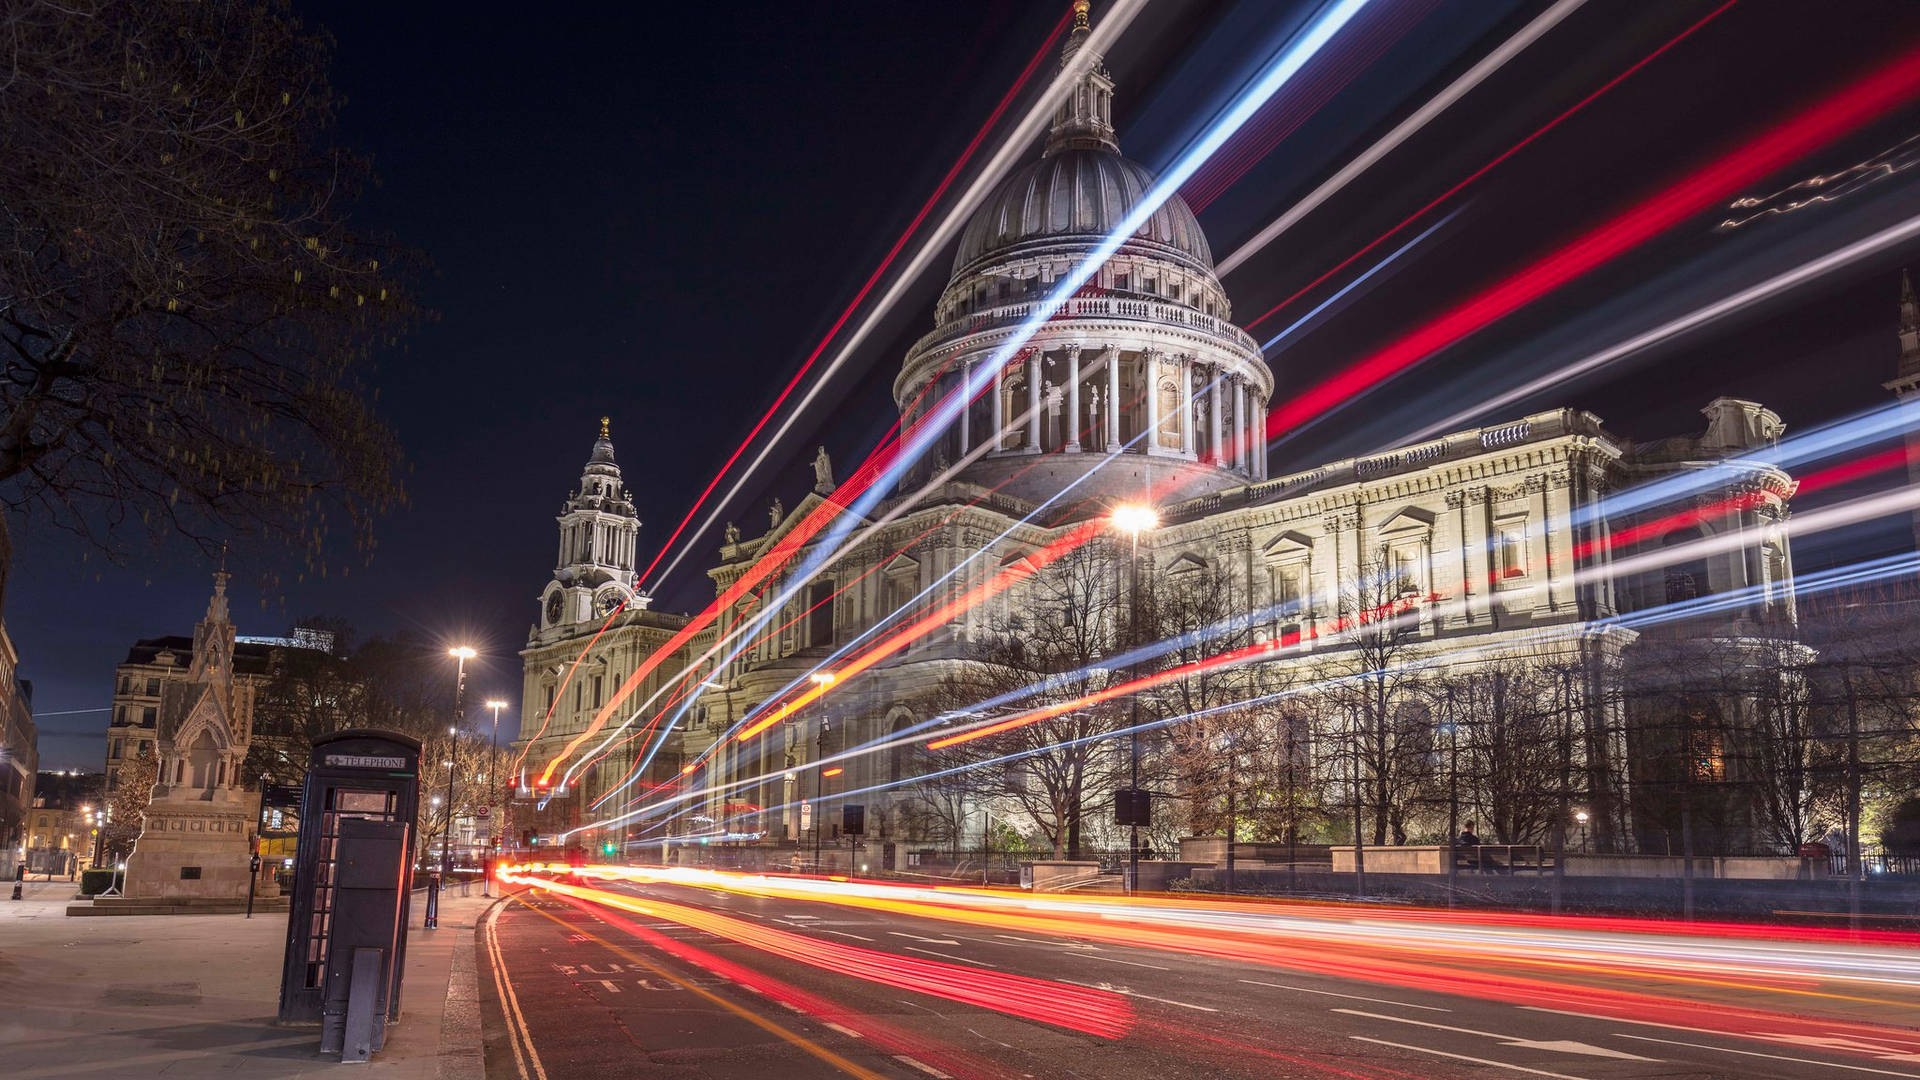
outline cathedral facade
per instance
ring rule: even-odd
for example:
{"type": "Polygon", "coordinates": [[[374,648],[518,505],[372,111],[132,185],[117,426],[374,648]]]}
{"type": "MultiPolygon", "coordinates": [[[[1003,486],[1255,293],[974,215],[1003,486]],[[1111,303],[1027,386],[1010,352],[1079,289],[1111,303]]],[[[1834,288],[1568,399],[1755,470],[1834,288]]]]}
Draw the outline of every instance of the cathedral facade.
{"type": "MultiPolygon", "coordinates": [[[[1752,588],[1760,599],[1694,630],[1733,637],[1792,633],[1791,557],[1783,526],[1795,481],[1774,467],[1744,464],[1720,489],[1695,493],[1699,513],[1679,533],[1738,539],[1678,569],[1615,572],[1616,543],[1645,522],[1609,511],[1605,496],[1656,477],[1696,471],[1771,445],[1783,431],[1779,417],[1757,403],[1725,398],[1706,404],[1702,433],[1638,445],[1583,411],[1559,409],[1284,475],[1270,475],[1263,432],[1276,381],[1255,340],[1235,324],[1204,233],[1186,202],[1173,195],[990,378],[888,500],[873,508],[854,545],[797,588],[780,577],[816,553],[813,540],[767,585],[740,597],[656,670],[617,716],[653,697],[628,733],[656,723],[648,738],[579,747],[564,794],[523,789],[547,836],[592,829],[636,793],[692,785],[714,793],[669,830],[771,844],[802,843],[816,812],[837,823],[842,800],[880,811],[915,797],[911,767],[892,749],[844,759],[830,778],[813,762],[920,726],[941,713],[939,691],[989,646],[1024,601],[1017,588],[980,605],[953,602],[1125,501],[1152,504],[1160,524],[1137,536],[1139,567],[1160,581],[1202,575],[1229,598],[1273,683],[1313,682],[1349,659],[1345,635],[1370,581],[1390,580],[1403,646],[1425,657],[1523,655],[1588,671],[1577,762],[1608,850],[1645,846],[1634,812],[1632,723],[1598,683],[1616,677],[1638,634],[1619,617],[1705,594],[1752,588]],[[745,746],[728,735],[831,668],[851,645],[930,613],[952,611],[939,625],[745,746]],[[739,625],[756,628],[732,644],[720,638],[739,625]],[[786,594],[781,611],[757,606],[786,594]]],[[[1097,59],[1080,56],[1084,18],[1068,40],[1066,62],[1086,65],[1078,87],[1059,108],[1040,156],[1002,181],[966,226],[930,332],[908,350],[893,392],[908,430],[1024,332],[1042,297],[1089,256],[1155,185],[1152,172],[1121,154],[1112,126],[1113,81],[1097,59]]],[[[635,519],[604,428],[578,490],[563,507],[561,556],[524,655],[527,738],[515,746],[533,771],[587,729],[607,690],[687,624],[632,595],[635,519]],[[604,617],[624,597],[633,604],[603,628],[604,617]]],[[[822,454],[811,493],[790,509],[776,503],[758,537],[730,528],[708,573],[722,596],[836,490],[822,454]]],[[[660,826],[624,821],[607,835],[659,839],[660,826]]]]}

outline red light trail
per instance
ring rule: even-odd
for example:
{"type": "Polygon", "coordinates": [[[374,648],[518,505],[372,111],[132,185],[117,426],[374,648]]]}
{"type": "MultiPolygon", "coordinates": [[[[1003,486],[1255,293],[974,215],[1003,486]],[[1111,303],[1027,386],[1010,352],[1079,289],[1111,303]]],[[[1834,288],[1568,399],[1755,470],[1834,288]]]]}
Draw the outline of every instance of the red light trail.
{"type": "Polygon", "coordinates": [[[1420,218],[1535,141],[1687,38],[1736,4],[1738,0],[1727,1],[1700,19],[1629,67],[1415,211],[1403,220],[1248,323],[1245,328],[1251,330],[1409,226],[1420,218]]]}
{"type": "Polygon", "coordinates": [[[1893,61],[1686,176],[1638,204],[1281,405],[1269,415],[1267,438],[1283,434],[1349,401],[1409,367],[1634,248],[1749,184],[1909,102],[1920,88],[1920,49],[1907,49],[1893,61]]]}
{"type": "Polygon", "coordinates": [[[1181,193],[1196,214],[1218,198],[1324,106],[1435,6],[1435,0],[1413,0],[1390,7],[1378,26],[1343,53],[1318,56],[1299,93],[1277,99],[1261,110],[1261,117],[1238,135],[1231,150],[1214,155],[1189,181],[1181,193]]]}
{"type": "Polygon", "coordinates": [[[1132,1009],[1122,996],[1106,991],[824,941],[682,904],[585,887],[512,872],[502,872],[502,880],[604,906],[677,923],[796,962],[859,979],[920,993],[1106,1038],[1119,1038],[1133,1023],[1132,1009]]]}
{"type": "Polygon", "coordinates": [[[1049,52],[1071,17],[1070,9],[1059,20],[1026,65],[902,233],[898,236],[881,261],[772,403],[714,475],[637,580],[643,582],[649,577],[723,478],[784,403],[879,280],[955,179],[1049,52]]]}

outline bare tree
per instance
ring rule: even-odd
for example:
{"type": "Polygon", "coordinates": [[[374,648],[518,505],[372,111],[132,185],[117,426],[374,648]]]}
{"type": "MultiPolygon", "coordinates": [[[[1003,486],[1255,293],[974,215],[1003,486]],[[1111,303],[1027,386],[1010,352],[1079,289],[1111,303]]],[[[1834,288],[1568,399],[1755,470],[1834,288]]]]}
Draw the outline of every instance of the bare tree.
{"type": "Polygon", "coordinates": [[[1450,798],[1468,818],[1485,829],[1495,841],[1505,844],[1543,842],[1554,824],[1561,799],[1564,725],[1554,702],[1556,682],[1542,666],[1512,659],[1498,659],[1444,674],[1428,688],[1445,723],[1440,750],[1446,756],[1445,779],[1450,798]]]}
{"type": "Polygon", "coordinates": [[[397,444],[362,383],[372,351],[392,345],[417,317],[400,284],[418,258],[361,235],[348,225],[348,208],[369,175],[369,164],[328,142],[338,103],[327,82],[329,40],[299,24],[286,0],[21,0],[0,10],[0,127],[7,135],[0,176],[0,500],[116,551],[119,529],[134,522],[157,537],[178,531],[211,548],[210,533],[259,532],[292,542],[317,563],[333,526],[345,524],[364,544],[370,517],[401,499],[397,444]]]}
{"type": "Polygon", "coordinates": [[[1407,815],[1424,797],[1422,789],[1433,777],[1434,725],[1413,645],[1422,597],[1417,583],[1398,571],[1384,557],[1362,564],[1354,581],[1346,582],[1339,599],[1340,636],[1338,657],[1324,669],[1334,677],[1320,697],[1339,720],[1339,748],[1352,800],[1356,843],[1385,844],[1390,834],[1404,843],[1407,815]]]}
{"type": "MultiPolygon", "coordinates": [[[[936,698],[941,709],[960,719],[984,719],[978,703],[1008,699],[991,714],[1010,717],[1063,706],[1125,682],[1129,672],[1108,667],[1126,623],[1122,560],[1106,545],[1088,545],[1059,558],[1010,593],[1005,610],[959,672],[945,680],[936,698]]],[[[1080,854],[1090,793],[1111,791],[1124,775],[1125,755],[1109,737],[1127,727],[1129,702],[1117,698],[1077,707],[941,751],[931,762],[939,766],[966,765],[977,797],[999,799],[1016,806],[1033,820],[1058,858],[1080,854]]]]}

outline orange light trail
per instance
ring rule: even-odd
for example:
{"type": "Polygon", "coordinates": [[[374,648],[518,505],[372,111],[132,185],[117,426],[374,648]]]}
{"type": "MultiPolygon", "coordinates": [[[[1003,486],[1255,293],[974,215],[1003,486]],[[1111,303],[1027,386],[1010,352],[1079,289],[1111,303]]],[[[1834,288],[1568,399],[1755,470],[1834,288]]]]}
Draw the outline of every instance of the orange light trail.
{"type": "Polygon", "coordinates": [[[973,589],[942,604],[842,665],[832,672],[835,681],[817,683],[735,736],[740,742],[750,739],[824,695],[832,686],[840,684],[906,648],[912,642],[941,624],[1033,576],[1036,572],[1086,543],[1105,529],[1105,520],[1096,519],[1086,522],[973,589]]]}
{"type": "Polygon", "coordinates": [[[585,872],[645,884],[681,885],[750,896],[815,902],[943,922],[1216,958],[1488,1000],[1697,1027],[1741,1038],[1753,1033],[1837,1035],[1920,1046],[1920,1036],[1903,1027],[1807,1013],[1808,1009],[1850,1010],[1869,1002],[1904,1009],[1920,1017],[1910,952],[1920,941],[1913,932],[1865,931],[1734,923],[1689,924],[1650,919],[1446,911],[1309,901],[1198,900],[1180,897],[1056,897],[959,887],[928,887],[859,880],[745,874],[676,867],[596,866],[585,872]],[[1611,987],[1620,979],[1663,981],[1694,995],[1764,993],[1787,998],[1793,1012],[1611,987]],[[1873,997],[1817,988],[1821,983],[1860,984],[1906,998],[1873,997]],[[1907,976],[1889,983],[1887,966],[1895,962],[1907,976]],[[1524,975],[1475,965],[1518,967],[1524,975]],[[1859,951],[1869,943],[1882,949],[1869,955],[1859,951]],[[1854,950],[1837,955],[1831,947],[1844,944],[1854,950]]]}
{"type": "Polygon", "coordinates": [[[859,979],[920,993],[1106,1038],[1119,1038],[1132,1026],[1133,1014],[1127,999],[1109,991],[839,944],[756,924],[692,906],[587,887],[516,872],[502,872],[501,880],[559,895],[684,925],[782,958],[859,979]]]}

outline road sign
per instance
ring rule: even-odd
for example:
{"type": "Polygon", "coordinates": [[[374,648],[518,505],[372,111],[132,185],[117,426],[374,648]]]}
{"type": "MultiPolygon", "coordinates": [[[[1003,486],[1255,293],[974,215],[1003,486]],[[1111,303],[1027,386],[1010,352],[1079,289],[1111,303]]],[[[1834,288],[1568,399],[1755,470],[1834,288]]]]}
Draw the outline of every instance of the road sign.
{"type": "Polygon", "coordinates": [[[485,819],[490,817],[490,806],[483,805],[477,808],[476,815],[478,818],[485,819]]]}

